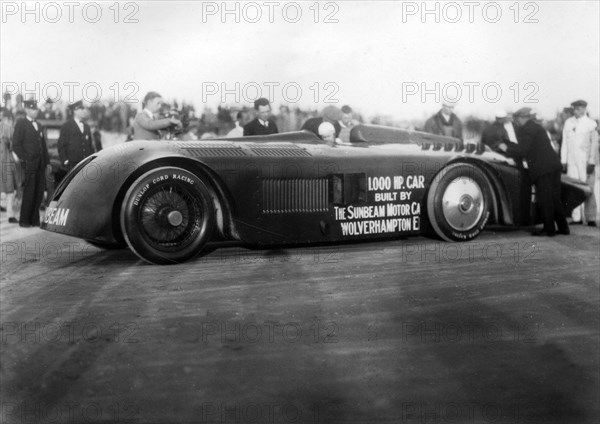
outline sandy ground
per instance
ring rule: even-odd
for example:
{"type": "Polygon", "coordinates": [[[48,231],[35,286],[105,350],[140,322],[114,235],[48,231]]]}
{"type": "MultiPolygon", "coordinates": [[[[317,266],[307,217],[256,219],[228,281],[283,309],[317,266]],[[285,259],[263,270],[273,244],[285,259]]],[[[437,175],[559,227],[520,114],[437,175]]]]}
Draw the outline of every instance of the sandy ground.
{"type": "Polygon", "coordinates": [[[200,423],[591,423],[599,422],[599,329],[600,231],[586,227],[572,227],[574,235],[535,239],[523,231],[484,232],[476,241],[464,244],[442,243],[424,238],[348,245],[293,248],[278,250],[250,250],[230,245],[183,265],[159,267],[145,264],[127,250],[102,251],[74,238],[8,225],[3,212],[0,230],[2,248],[1,317],[1,423],[73,422],[200,423]]]}

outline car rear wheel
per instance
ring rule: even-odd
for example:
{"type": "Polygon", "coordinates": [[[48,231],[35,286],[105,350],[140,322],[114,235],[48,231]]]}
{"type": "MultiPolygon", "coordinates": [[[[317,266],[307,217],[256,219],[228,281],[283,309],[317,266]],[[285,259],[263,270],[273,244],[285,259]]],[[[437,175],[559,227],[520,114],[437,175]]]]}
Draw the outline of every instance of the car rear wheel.
{"type": "Polygon", "coordinates": [[[468,241],[476,238],[483,229],[489,217],[489,213],[491,194],[489,183],[483,172],[473,165],[461,163],[451,165],[443,169],[435,178],[430,187],[427,198],[427,211],[430,224],[437,235],[447,241],[468,241]]]}
{"type": "Polygon", "coordinates": [[[125,195],[121,210],[120,222],[126,242],[139,257],[152,264],[170,264],[181,263],[197,255],[204,246],[212,234],[214,218],[214,210],[209,191],[204,183],[195,175],[181,168],[175,167],[160,167],[147,172],[138,178],[130,187],[125,195]]]}

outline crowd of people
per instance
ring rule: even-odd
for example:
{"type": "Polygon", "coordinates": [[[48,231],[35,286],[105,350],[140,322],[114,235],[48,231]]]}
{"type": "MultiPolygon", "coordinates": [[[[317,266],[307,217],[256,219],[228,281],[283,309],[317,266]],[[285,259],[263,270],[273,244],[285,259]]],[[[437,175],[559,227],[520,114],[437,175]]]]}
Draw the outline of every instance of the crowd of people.
{"type": "MultiPolygon", "coordinates": [[[[348,142],[351,128],[365,120],[349,106],[327,106],[319,113],[281,105],[278,115],[274,115],[268,99],[260,98],[255,101],[252,109],[244,107],[218,107],[216,115],[207,107],[199,118],[191,105],[167,104],[158,92],[148,92],[144,98],[141,111],[137,112],[127,103],[94,103],[88,108],[80,100],[63,109],[47,101],[40,108],[35,100],[17,101],[17,108],[3,107],[0,125],[2,168],[2,199],[9,223],[19,223],[21,227],[39,226],[39,214],[48,180],[68,171],[84,158],[102,148],[101,130],[125,135],[123,141],[138,139],[153,140],[174,138],[190,140],[274,134],[299,130],[310,131],[331,146],[348,142]],[[62,120],[66,117],[57,142],[59,169],[51,166],[44,130],[38,119],[62,120]],[[17,196],[21,199],[20,214],[14,208],[17,196]]],[[[513,112],[499,109],[492,123],[468,118],[464,124],[454,111],[455,103],[443,102],[440,110],[422,124],[407,128],[460,139],[467,143],[475,143],[514,159],[528,169],[535,188],[544,226],[533,235],[569,234],[569,228],[560,199],[561,172],[591,187],[594,193],[585,203],[574,210],[571,223],[595,226],[598,219],[600,158],[598,143],[598,123],[588,117],[586,101],[577,100],[550,121],[544,121],[528,107],[513,112]]],[[[380,124],[380,118],[374,118],[371,123],[380,124]]]]}

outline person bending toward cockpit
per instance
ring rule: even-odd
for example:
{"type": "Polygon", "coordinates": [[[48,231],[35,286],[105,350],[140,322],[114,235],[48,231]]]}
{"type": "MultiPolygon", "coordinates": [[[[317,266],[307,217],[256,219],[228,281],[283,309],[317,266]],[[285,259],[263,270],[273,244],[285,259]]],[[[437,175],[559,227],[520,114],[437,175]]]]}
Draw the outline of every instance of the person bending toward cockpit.
{"type": "Polygon", "coordinates": [[[136,115],[133,125],[133,139],[136,140],[140,139],[147,140],[157,140],[161,138],[159,130],[165,129],[174,126],[181,128],[182,124],[180,120],[172,117],[159,119],[156,119],[156,115],[161,109],[163,102],[162,95],[152,91],[147,93],[144,98],[143,105],[144,109],[136,115]]]}

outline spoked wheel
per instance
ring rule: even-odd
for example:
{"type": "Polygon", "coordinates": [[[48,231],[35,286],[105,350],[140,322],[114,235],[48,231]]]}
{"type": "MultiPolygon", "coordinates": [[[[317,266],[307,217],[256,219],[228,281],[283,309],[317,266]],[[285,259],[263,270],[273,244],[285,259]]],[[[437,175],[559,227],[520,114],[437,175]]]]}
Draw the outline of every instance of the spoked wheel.
{"type": "Polygon", "coordinates": [[[162,167],[151,170],[140,177],[131,185],[125,196],[121,211],[121,226],[126,242],[139,257],[153,264],[170,264],[184,262],[199,253],[210,237],[213,229],[214,211],[209,192],[204,183],[195,175],[183,169],[175,167],[162,167]]]}
{"type": "Polygon", "coordinates": [[[477,237],[484,227],[489,217],[489,207],[491,196],[491,190],[487,179],[481,170],[474,166],[467,164],[453,164],[443,169],[435,178],[430,187],[427,199],[427,211],[430,224],[438,236],[447,241],[468,241],[477,237]]]}

